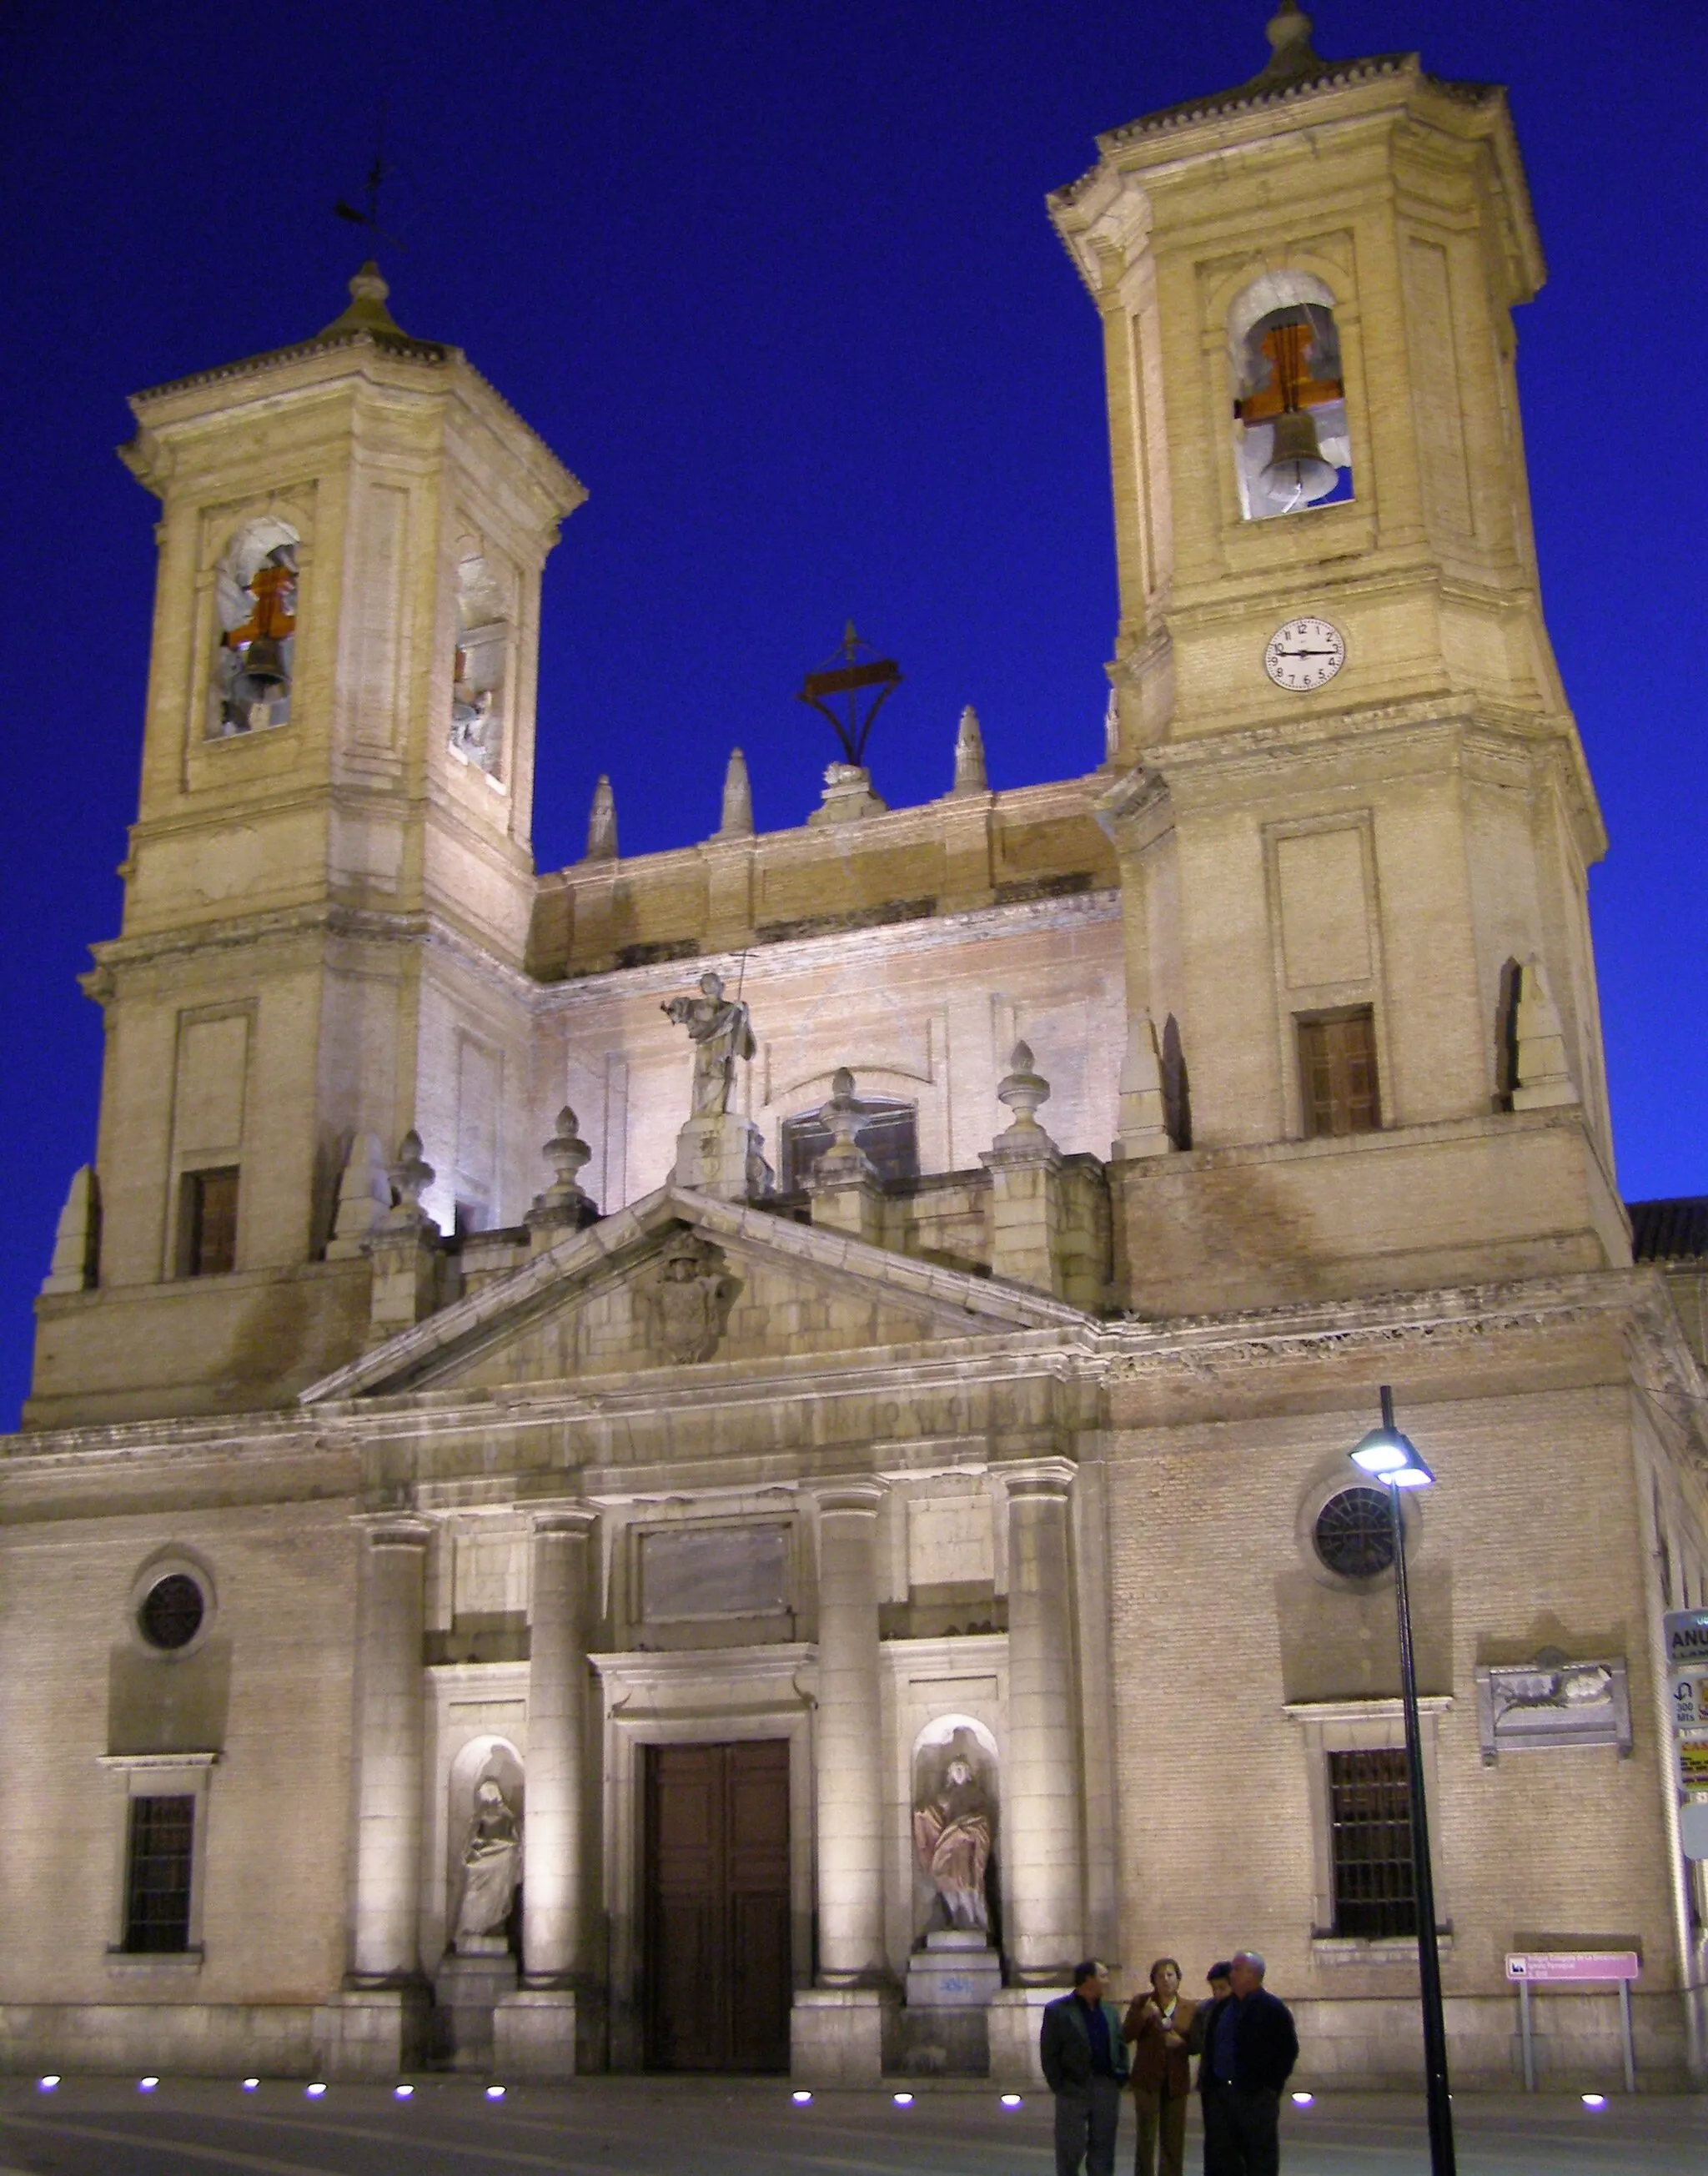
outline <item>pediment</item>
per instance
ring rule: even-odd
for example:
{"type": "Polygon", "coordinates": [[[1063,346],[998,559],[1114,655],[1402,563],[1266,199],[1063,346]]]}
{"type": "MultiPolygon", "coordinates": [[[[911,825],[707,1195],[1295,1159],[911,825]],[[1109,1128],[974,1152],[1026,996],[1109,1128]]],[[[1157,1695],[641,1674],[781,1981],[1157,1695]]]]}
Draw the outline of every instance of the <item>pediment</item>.
{"type": "Polygon", "coordinates": [[[562,1241],[526,1264],[381,1345],[301,1393],[302,1404],[455,1387],[471,1390],[628,1374],[644,1370],[837,1354],[983,1334],[1083,1327],[1090,1318],[1066,1303],[1019,1286],[969,1275],[672,1185],[562,1241]]]}

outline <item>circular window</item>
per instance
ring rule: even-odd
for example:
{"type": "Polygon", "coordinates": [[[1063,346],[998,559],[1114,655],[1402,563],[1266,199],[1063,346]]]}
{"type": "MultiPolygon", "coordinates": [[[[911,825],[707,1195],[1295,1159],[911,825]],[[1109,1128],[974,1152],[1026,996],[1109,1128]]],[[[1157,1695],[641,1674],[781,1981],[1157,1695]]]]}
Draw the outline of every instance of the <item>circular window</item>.
{"type": "Polygon", "coordinates": [[[171,1652],[187,1646],[200,1630],[206,1612],[206,1601],[199,1582],[184,1572],[172,1572],[150,1585],[138,1608],[137,1621],[141,1635],[152,1647],[171,1652]]]}
{"type": "Polygon", "coordinates": [[[1319,1512],[1312,1535],[1317,1553],[1328,1569],[1346,1579],[1372,1579],[1390,1569],[1395,1560],[1390,1508],[1386,1490],[1355,1486],[1333,1495],[1319,1512]]]}

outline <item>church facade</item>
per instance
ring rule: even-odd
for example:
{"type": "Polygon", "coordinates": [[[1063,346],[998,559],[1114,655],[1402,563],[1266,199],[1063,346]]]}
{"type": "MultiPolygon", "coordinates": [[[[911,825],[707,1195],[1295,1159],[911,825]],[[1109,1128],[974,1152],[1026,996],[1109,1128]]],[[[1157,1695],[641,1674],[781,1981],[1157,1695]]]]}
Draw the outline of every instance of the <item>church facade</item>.
{"type": "MultiPolygon", "coordinates": [[[[1101,319],[1121,596],[1104,764],[1091,775],[993,793],[969,715],[942,799],[889,810],[851,761],[800,829],[756,836],[737,758],[715,834],[681,851],[624,858],[601,803],[580,863],[538,875],[529,844],[541,567],[583,487],[457,350],[402,333],[372,266],[320,335],[141,394],[126,461],[162,507],[153,657],[122,924],[86,978],[107,1025],[97,1153],[73,1183],[41,1298],[33,1395],[0,1464],[0,1647],[9,1850],[0,2022],[12,2065],[388,2077],[430,2062],[544,2079],[603,2069],[788,2070],[809,2082],[945,2072],[1032,2077],[1040,2007],[1096,1952],[1128,1992],[1165,1952],[1187,1967],[1254,1945],[1298,2018],[1309,2081],[1409,2084],[1419,2072],[1416,1920],[1386,1504],[1346,1461],[1387,1384],[1438,1484],[1406,1512],[1450,2059],[1458,2083],[1509,2084],[1518,2060],[1510,1951],[1631,1949],[1637,2070],[1676,2084],[1703,2070],[1705,1884],[1680,1834],[1692,1771],[1678,1747],[1662,1619],[1708,1604],[1701,1294],[1694,1249],[1633,1232],[1616,1188],[1586,895],[1602,825],[1541,612],[1514,372],[1513,315],[1544,274],[1504,96],[1393,56],[1329,64],[1284,6],[1259,77],[1113,131],[1049,210],[1101,319]]],[[[1618,2004],[1600,1986],[1537,2001],[1544,2083],[1618,2075],[1618,2004]]]]}

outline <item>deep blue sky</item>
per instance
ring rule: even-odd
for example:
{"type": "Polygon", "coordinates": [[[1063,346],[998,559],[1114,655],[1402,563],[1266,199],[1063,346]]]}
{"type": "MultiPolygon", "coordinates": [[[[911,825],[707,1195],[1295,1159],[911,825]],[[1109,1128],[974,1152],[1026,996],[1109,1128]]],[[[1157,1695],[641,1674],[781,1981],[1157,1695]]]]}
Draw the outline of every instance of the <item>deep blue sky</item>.
{"type": "MultiPolygon", "coordinates": [[[[536,840],[542,868],[579,855],[594,777],[610,770],[627,851],[686,843],[713,830],[727,748],[746,747],[762,828],[802,821],[830,748],[791,694],[853,617],[907,672],[873,744],[878,786],[896,804],[944,791],[959,704],[978,704],[998,786],[1085,769],[1096,762],[1114,605],[1097,319],[1043,213],[1043,194],[1092,163],[1096,131],[1253,73],[1265,54],[1257,0],[561,0],[558,6],[302,0],[285,11],[182,0],[166,9],[15,8],[1,34],[0,189],[8,205],[5,385],[13,514],[3,529],[7,777],[3,1103],[12,1177],[0,1288],[0,1426],[25,1390],[32,1298],[70,1172],[93,1152],[99,1015],[74,987],[90,943],[117,928],[117,863],[133,805],[153,573],[152,503],[113,459],[131,389],[305,336],[340,309],[361,241],[329,208],[360,188],[383,95],[395,172],[384,215],[408,246],[382,256],[406,329],[458,343],[590,487],[547,573],[536,840]]],[[[1434,72],[1509,84],[1553,276],[1520,320],[1521,381],[1549,618],[1614,843],[1591,888],[1624,1189],[1629,1198],[1708,1189],[1708,911],[1702,884],[1702,693],[1708,677],[1699,513],[1705,422],[1700,8],[1653,0],[1322,0],[1316,42],[1329,55],[1417,49],[1434,72]]]]}

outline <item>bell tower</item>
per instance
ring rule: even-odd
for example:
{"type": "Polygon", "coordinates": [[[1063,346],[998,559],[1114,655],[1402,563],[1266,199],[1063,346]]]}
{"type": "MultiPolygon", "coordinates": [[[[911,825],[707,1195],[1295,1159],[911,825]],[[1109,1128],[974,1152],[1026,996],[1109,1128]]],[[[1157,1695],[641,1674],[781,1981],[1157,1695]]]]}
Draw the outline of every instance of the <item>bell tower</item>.
{"type": "Polygon", "coordinates": [[[1512,314],[1545,274],[1504,93],[1430,77],[1414,54],[1325,62],[1293,0],[1282,0],[1256,78],[1109,131],[1093,170],[1052,199],[1051,211],[1103,318],[1119,585],[1110,787],[1102,811],[1123,862],[1132,1034],[1119,1155],[1133,1160],[1190,1149],[1204,1183],[1171,1214],[1204,1245],[1213,1186],[1197,1151],[1261,1154],[1273,1175],[1243,1200],[1288,1226],[1257,1242],[1253,1297],[1376,1278],[1433,1281],[1495,1264],[1593,1264],[1622,1256],[1586,892],[1606,840],[1542,614],[1516,394],[1512,314]],[[1373,1169],[1357,1205],[1348,1152],[1425,1146],[1426,1129],[1439,1155],[1388,1157],[1385,1179],[1426,1186],[1406,1231],[1387,1228],[1373,1169]],[[1493,1158],[1506,1174],[1498,1205],[1472,1174],[1493,1158]],[[1427,1191],[1452,1201],[1433,1231],[1427,1191]]]}
{"type": "MultiPolygon", "coordinates": [[[[122,934],[99,947],[87,987],[104,1008],[107,1030],[97,1163],[101,1243],[92,1288],[68,1292],[60,1276],[43,1299],[31,1420],[266,1402],[313,1374],[345,1335],[344,1287],[364,1265],[324,1262],[344,1162],[367,1135],[389,1149],[413,1126],[454,1188],[490,1218],[525,1183],[504,1161],[539,1129],[502,1123],[506,1103],[529,1092],[532,1058],[523,961],[534,882],[530,840],[540,584],[544,558],[584,489],[454,347],[406,335],[389,313],[385,283],[370,264],[351,282],[349,307],[300,345],[203,372],[134,397],[138,430],[121,457],[160,503],[157,585],[138,818],[129,837],[122,934]]],[[[449,1225],[452,1200],[427,1201],[449,1225]]]]}

